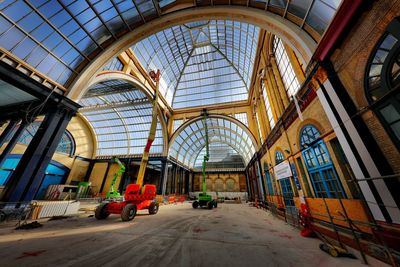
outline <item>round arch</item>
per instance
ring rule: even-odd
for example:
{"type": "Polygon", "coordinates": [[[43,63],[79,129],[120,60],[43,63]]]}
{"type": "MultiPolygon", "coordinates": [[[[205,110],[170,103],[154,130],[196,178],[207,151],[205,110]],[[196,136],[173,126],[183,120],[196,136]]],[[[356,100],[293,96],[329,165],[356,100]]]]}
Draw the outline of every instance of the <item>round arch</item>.
{"type": "MultiPolygon", "coordinates": [[[[88,85],[87,89],[85,93],[93,86],[101,82],[109,80],[122,80],[134,86],[138,89],[145,94],[149,101],[153,98],[153,94],[141,81],[130,75],[120,72],[110,72],[106,72],[100,73],[93,78],[88,85]]],[[[158,117],[161,126],[163,138],[163,150],[162,155],[167,157],[168,151],[168,134],[166,121],[164,119],[159,103],[157,103],[158,117]]],[[[88,123],[95,136],[96,136],[95,132],[90,123],[88,123]]],[[[95,137],[96,143],[97,141],[97,137],[95,137]]]]}
{"type": "Polygon", "coordinates": [[[325,132],[325,130],[321,123],[314,119],[307,118],[302,122],[300,124],[297,128],[296,137],[296,143],[298,151],[302,150],[301,149],[301,144],[300,142],[301,134],[303,130],[306,126],[310,125],[316,128],[321,134],[322,136],[325,132]]]}
{"type": "Polygon", "coordinates": [[[151,35],[169,27],[198,20],[211,19],[225,19],[234,17],[236,20],[256,25],[263,29],[267,30],[280,38],[294,50],[298,54],[301,61],[305,64],[309,61],[317,45],[315,41],[303,30],[293,23],[277,15],[254,8],[250,8],[230,6],[216,6],[212,7],[190,8],[173,12],[151,21],[137,28],[123,36],[103,51],[92,60],[72,83],[69,91],[67,95],[70,99],[77,101],[85,94],[96,75],[107,62],[113,57],[121,53],[127,49],[133,44],[151,35]]]}
{"type": "MultiPolygon", "coordinates": [[[[251,144],[255,152],[259,148],[258,146],[255,138],[249,129],[242,123],[238,120],[229,116],[225,115],[215,114],[210,114],[207,119],[220,119],[228,121],[234,124],[238,127],[245,133],[246,133],[251,142],[251,144]]],[[[201,116],[199,116],[187,121],[180,126],[174,133],[169,142],[168,155],[169,156],[175,142],[177,138],[183,131],[185,129],[198,121],[200,121],[204,118],[201,116]]],[[[204,145],[200,145],[201,149],[203,146],[204,145]]],[[[200,149],[197,154],[202,150],[200,149]]],[[[221,139],[219,142],[223,142],[221,139]]],[[[178,151],[176,151],[178,156],[178,151]]],[[[190,138],[189,135],[188,138],[190,138]]],[[[192,156],[191,159],[193,158],[192,156]]]]}

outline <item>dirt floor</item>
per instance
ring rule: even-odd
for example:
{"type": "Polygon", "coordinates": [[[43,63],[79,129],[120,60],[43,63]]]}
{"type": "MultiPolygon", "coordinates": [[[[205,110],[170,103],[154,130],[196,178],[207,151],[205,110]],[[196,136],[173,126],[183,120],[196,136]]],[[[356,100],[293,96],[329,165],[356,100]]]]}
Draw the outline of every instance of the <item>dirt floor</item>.
{"type": "Polygon", "coordinates": [[[61,220],[44,222],[41,228],[30,230],[15,230],[8,228],[0,228],[0,266],[138,266],[142,267],[149,266],[205,266],[209,267],[260,266],[365,266],[358,259],[340,258],[333,258],[319,249],[320,240],[301,237],[298,231],[265,211],[243,204],[221,204],[214,210],[201,209],[193,210],[190,203],[161,206],[158,215],[148,215],[147,211],[140,211],[132,222],[122,222],[116,214],[103,221],[99,221],[92,217],[73,217],[61,220]]]}

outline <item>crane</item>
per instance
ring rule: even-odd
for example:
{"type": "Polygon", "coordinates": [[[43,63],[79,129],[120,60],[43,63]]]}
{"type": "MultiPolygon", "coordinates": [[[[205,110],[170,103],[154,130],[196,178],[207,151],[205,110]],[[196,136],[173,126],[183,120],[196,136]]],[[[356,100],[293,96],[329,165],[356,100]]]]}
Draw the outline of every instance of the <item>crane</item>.
{"type": "MultiPolygon", "coordinates": [[[[120,214],[122,221],[130,221],[135,217],[137,210],[148,209],[150,215],[156,214],[159,208],[159,204],[156,200],[156,186],[151,184],[143,185],[144,176],[148,161],[151,146],[155,138],[157,122],[158,95],[160,76],[160,70],[150,71],[149,76],[156,84],[152,101],[152,119],[147,142],[144,151],[140,166],[136,184],[129,184],[126,188],[122,202],[119,200],[114,200],[110,202],[101,204],[96,208],[95,215],[96,219],[106,219],[111,214],[120,214]]],[[[116,175],[112,181],[116,180],[116,175]]],[[[115,191],[112,186],[111,190],[115,191]]]]}
{"type": "Polygon", "coordinates": [[[203,117],[203,121],[205,132],[205,144],[206,152],[203,158],[202,167],[202,191],[199,195],[199,199],[197,202],[197,200],[192,203],[192,207],[196,209],[196,208],[201,207],[206,207],[209,209],[216,208],[217,206],[217,200],[213,199],[211,195],[207,194],[206,189],[206,165],[209,159],[209,140],[207,122],[207,118],[208,114],[206,109],[204,109],[202,113],[203,117]]]}

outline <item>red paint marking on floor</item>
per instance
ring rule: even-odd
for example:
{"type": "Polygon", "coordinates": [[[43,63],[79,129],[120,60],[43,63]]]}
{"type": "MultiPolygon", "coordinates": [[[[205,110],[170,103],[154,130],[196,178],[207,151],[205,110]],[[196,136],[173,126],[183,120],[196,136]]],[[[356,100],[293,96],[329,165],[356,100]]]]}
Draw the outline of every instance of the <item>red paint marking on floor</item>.
{"type": "Polygon", "coordinates": [[[293,238],[293,237],[286,234],[281,234],[277,236],[282,237],[290,239],[289,240],[293,238]]]}
{"type": "Polygon", "coordinates": [[[194,227],[193,232],[195,232],[197,233],[209,231],[207,229],[195,228],[194,227]]]}
{"type": "Polygon", "coordinates": [[[14,259],[21,259],[26,257],[37,256],[38,256],[46,251],[47,250],[38,250],[40,251],[24,252],[23,251],[22,255],[14,259]]]}

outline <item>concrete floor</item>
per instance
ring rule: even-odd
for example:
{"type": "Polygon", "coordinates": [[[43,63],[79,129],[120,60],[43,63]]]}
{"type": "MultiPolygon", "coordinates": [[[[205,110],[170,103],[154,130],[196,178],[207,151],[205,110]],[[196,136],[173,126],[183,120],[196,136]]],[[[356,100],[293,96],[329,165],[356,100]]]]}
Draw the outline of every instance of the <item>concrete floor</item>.
{"type": "Polygon", "coordinates": [[[340,258],[333,258],[319,249],[320,240],[300,237],[298,230],[291,227],[267,212],[242,204],[220,204],[216,210],[193,210],[190,203],[174,205],[161,206],[158,215],[147,215],[147,212],[141,211],[132,222],[121,222],[119,217],[115,215],[101,222],[91,217],[75,217],[62,220],[45,222],[42,228],[31,230],[13,230],[9,228],[0,228],[0,266],[144,266],[206,266],[210,267],[259,266],[364,266],[358,259],[340,258]]]}

